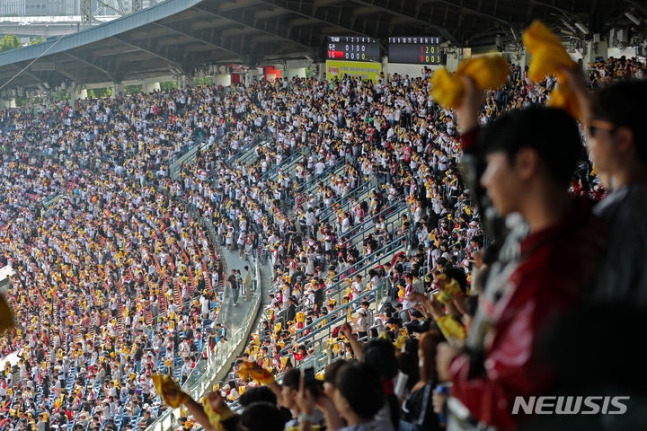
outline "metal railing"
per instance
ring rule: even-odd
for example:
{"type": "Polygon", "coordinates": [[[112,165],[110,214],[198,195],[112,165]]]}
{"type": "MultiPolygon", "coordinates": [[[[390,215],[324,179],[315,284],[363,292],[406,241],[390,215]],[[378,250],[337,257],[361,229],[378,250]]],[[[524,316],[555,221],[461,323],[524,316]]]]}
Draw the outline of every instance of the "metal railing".
{"type": "Polygon", "coordinates": [[[345,169],[346,165],[345,159],[339,158],[335,164],[331,166],[326,167],[323,172],[319,175],[313,174],[311,178],[300,185],[297,189],[297,193],[307,194],[316,188],[318,183],[323,180],[327,180],[330,174],[334,172],[337,176],[345,169]]]}
{"type": "MultiPolygon", "coordinates": [[[[396,252],[404,249],[406,245],[402,242],[404,237],[397,239],[358,262],[354,265],[343,272],[335,276],[337,279],[333,285],[326,289],[327,293],[326,299],[334,299],[340,304],[342,287],[347,285],[346,278],[340,279],[341,275],[345,273],[345,277],[352,275],[363,275],[366,270],[371,268],[379,261],[386,260],[390,261],[392,258],[392,254],[382,254],[386,251],[392,251],[396,252]],[[336,294],[337,298],[334,297],[336,294]]],[[[327,316],[322,316],[303,328],[295,331],[296,336],[312,330],[320,326],[322,322],[326,320],[327,316]]]]}
{"type": "Polygon", "coordinates": [[[237,152],[233,154],[227,159],[226,164],[230,166],[233,161],[237,161],[241,164],[249,165],[255,160],[256,154],[256,150],[255,152],[257,146],[265,146],[271,143],[271,135],[267,133],[260,133],[255,135],[250,144],[242,146],[237,152]]]}
{"type": "MultiPolygon", "coordinates": [[[[199,362],[194,371],[183,385],[183,389],[194,399],[199,400],[202,396],[211,391],[218,374],[225,368],[229,369],[231,363],[249,338],[254,325],[248,325],[239,329],[226,341],[218,345],[215,354],[206,359],[199,362]]],[[[146,431],[167,431],[178,426],[177,420],[180,416],[180,408],[173,409],[169,408],[162,414],[148,427],[146,431]]],[[[255,264],[256,270],[257,289],[250,308],[250,315],[254,316],[258,315],[262,299],[262,288],[260,271],[257,260],[255,264]]]]}
{"type": "Polygon", "coordinates": [[[299,163],[303,159],[304,153],[303,148],[296,148],[287,158],[283,159],[280,165],[275,164],[268,168],[266,172],[262,174],[260,178],[265,181],[266,180],[274,180],[279,169],[283,170],[285,172],[291,173],[295,165],[299,163]]]}
{"type": "Polygon", "coordinates": [[[406,205],[405,206],[402,200],[391,203],[374,216],[367,217],[365,222],[353,227],[353,228],[343,234],[344,241],[349,241],[353,244],[357,244],[359,238],[364,239],[375,231],[375,224],[374,219],[378,219],[381,215],[385,217],[385,226],[387,231],[392,232],[392,228],[401,217],[403,213],[407,211],[406,205]]]}
{"type": "Polygon", "coordinates": [[[350,208],[350,204],[353,199],[357,198],[358,203],[362,201],[360,193],[367,191],[366,196],[370,193],[371,187],[370,189],[371,184],[370,181],[363,181],[363,182],[345,195],[338,198],[327,207],[324,211],[319,217],[319,221],[323,222],[327,220],[335,213],[335,209],[339,206],[339,210],[345,211],[350,208]]]}
{"type": "MultiPolygon", "coordinates": [[[[301,337],[296,339],[295,343],[300,344],[309,343],[309,348],[314,348],[314,352],[309,357],[316,357],[309,360],[314,361],[321,361],[323,353],[329,354],[326,348],[334,330],[337,326],[349,320],[349,314],[360,306],[363,301],[369,300],[373,311],[379,310],[382,300],[388,296],[389,281],[388,278],[383,278],[377,286],[370,290],[362,293],[358,297],[347,303],[337,306],[331,313],[316,320],[310,327],[314,327],[311,332],[301,337]],[[318,322],[319,325],[325,321],[324,325],[318,328],[315,326],[318,322]]],[[[284,348],[281,352],[282,356],[289,355],[291,346],[284,348]]],[[[324,366],[329,362],[327,357],[324,366]]]]}
{"type": "MultiPolygon", "coordinates": [[[[383,264],[387,262],[390,262],[394,254],[400,251],[404,251],[406,248],[406,241],[401,238],[399,244],[396,243],[395,248],[391,249],[388,254],[377,255],[372,259],[366,261],[350,275],[348,279],[352,276],[361,275],[364,280],[371,269],[379,264],[383,264]],[[392,250],[393,254],[390,253],[392,250]]],[[[337,304],[341,303],[344,298],[346,290],[349,285],[347,278],[345,278],[338,281],[329,287],[327,289],[327,293],[326,297],[328,300],[333,299],[335,300],[337,304]]]]}

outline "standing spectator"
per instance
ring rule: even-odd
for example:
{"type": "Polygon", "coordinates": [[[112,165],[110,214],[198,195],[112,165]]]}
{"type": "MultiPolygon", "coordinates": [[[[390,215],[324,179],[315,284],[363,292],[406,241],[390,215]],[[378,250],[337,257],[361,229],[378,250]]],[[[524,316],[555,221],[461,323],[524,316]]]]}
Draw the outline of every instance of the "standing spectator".
{"type": "Polygon", "coordinates": [[[577,72],[568,72],[576,92],[583,114],[583,121],[587,126],[587,138],[593,161],[598,171],[610,178],[611,193],[595,207],[595,213],[603,220],[609,229],[608,244],[596,277],[593,295],[598,301],[619,302],[647,305],[647,208],[647,128],[644,123],[647,116],[647,80],[630,80],[617,82],[597,90],[590,99],[582,79],[575,76],[577,72]]]}
{"type": "Polygon", "coordinates": [[[244,274],[244,285],[246,296],[246,300],[249,301],[251,300],[252,288],[252,278],[251,274],[249,270],[249,266],[245,264],[244,269],[245,273],[244,274]]]}
{"type": "Polygon", "coordinates": [[[358,317],[355,320],[355,328],[358,334],[358,339],[364,340],[368,335],[369,319],[367,309],[361,308],[357,310],[358,317]]]}
{"type": "MultiPolygon", "coordinates": [[[[502,215],[518,212],[526,219],[531,233],[521,242],[521,262],[503,282],[507,285],[502,298],[495,304],[490,316],[492,324],[491,341],[485,352],[486,367],[477,368],[467,352],[461,352],[445,344],[438,348],[437,366],[441,380],[450,379],[452,383],[452,394],[460,400],[479,421],[498,428],[514,428],[520,418],[510,415],[515,396],[541,395],[549,389],[555,372],[542,361],[535,345],[538,334],[555,317],[573,308],[578,302],[585,287],[591,282],[596,262],[603,245],[602,228],[585,204],[573,201],[567,191],[581,150],[581,138],[576,124],[564,111],[542,108],[529,108],[505,115],[489,125],[482,133],[479,144],[487,156],[487,167],[481,179],[498,213],[502,215]],[[492,403],[481,402],[491,396],[492,403]]],[[[471,82],[467,82],[468,89],[459,113],[459,122],[464,132],[475,128],[480,96],[471,82]]]]}
{"type": "Polygon", "coordinates": [[[420,366],[419,374],[420,378],[412,388],[410,393],[402,404],[401,418],[399,427],[399,431],[409,431],[436,430],[440,429],[438,417],[434,412],[432,401],[432,395],[438,382],[438,378],[436,370],[436,350],[439,343],[443,341],[442,335],[437,331],[431,331],[425,333],[420,337],[418,345],[418,354],[420,366]]]}
{"type": "Polygon", "coordinates": [[[236,270],[232,269],[231,273],[227,280],[227,284],[232,294],[233,304],[236,307],[237,303],[239,295],[239,287],[236,275],[236,270]]]}

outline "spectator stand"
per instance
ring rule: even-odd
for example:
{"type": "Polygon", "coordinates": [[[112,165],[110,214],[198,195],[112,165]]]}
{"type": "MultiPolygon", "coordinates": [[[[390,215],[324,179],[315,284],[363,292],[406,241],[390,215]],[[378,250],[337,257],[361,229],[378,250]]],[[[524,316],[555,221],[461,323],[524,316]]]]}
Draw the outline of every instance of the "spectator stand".
{"type": "MultiPolygon", "coordinates": [[[[248,325],[240,328],[226,341],[219,345],[217,353],[208,359],[200,361],[183,386],[183,390],[190,394],[194,399],[198,399],[206,393],[210,392],[215,383],[221,383],[231,370],[231,365],[243,350],[252,332],[254,325],[248,325]]],[[[146,430],[151,431],[167,431],[178,426],[178,420],[181,416],[181,408],[176,409],[168,409],[146,430]]],[[[258,316],[261,309],[263,285],[263,275],[258,260],[254,260],[255,275],[258,285],[256,293],[253,297],[248,316],[258,316]]]]}

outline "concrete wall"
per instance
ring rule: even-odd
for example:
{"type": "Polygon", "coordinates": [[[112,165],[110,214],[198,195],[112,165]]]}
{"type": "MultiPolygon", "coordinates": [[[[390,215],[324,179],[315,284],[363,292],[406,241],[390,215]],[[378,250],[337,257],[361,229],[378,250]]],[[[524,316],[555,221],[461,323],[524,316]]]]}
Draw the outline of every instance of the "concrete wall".
{"type": "Polygon", "coordinates": [[[302,67],[300,68],[292,68],[288,69],[284,76],[288,78],[288,79],[292,79],[294,77],[305,78],[306,76],[306,67],[302,67]]]}
{"type": "Polygon", "coordinates": [[[3,100],[5,99],[0,99],[0,108],[16,108],[16,102],[15,98],[11,98],[13,99],[3,100]]]}
{"type": "Polygon", "coordinates": [[[161,87],[160,86],[160,81],[157,79],[151,79],[147,80],[142,81],[142,91],[145,93],[151,93],[155,91],[160,91],[161,87]]]}
{"type": "MultiPolygon", "coordinates": [[[[412,64],[390,63],[383,63],[383,69],[385,76],[388,74],[392,75],[396,73],[402,75],[409,75],[409,77],[419,77],[423,76],[423,69],[425,65],[412,64]]],[[[429,69],[434,70],[442,68],[444,66],[431,66],[427,65],[426,67],[429,69]]]]}
{"type": "Polygon", "coordinates": [[[216,85],[229,86],[231,85],[231,75],[229,74],[220,74],[214,76],[214,82],[216,85]]]}

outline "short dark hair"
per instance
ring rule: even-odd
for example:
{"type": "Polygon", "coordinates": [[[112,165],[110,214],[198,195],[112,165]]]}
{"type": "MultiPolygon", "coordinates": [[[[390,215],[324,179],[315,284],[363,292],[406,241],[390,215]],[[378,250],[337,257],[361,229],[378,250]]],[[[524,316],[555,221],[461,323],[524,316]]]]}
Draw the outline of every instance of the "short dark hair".
{"type": "Polygon", "coordinates": [[[301,373],[300,369],[296,368],[291,368],[284,373],[282,385],[294,390],[299,390],[300,385],[301,373]]]}
{"type": "Polygon", "coordinates": [[[240,406],[246,407],[251,404],[255,402],[266,402],[276,406],[277,402],[277,398],[275,394],[266,386],[255,387],[249,388],[240,396],[239,400],[240,406]]]}
{"type": "Polygon", "coordinates": [[[647,128],[644,121],[647,117],[647,80],[630,79],[615,82],[596,91],[592,101],[592,117],[609,121],[617,127],[626,127],[633,131],[636,154],[643,163],[647,161],[647,128]]]}
{"type": "Polygon", "coordinates": [[[395,354],[395,349],[392,343],[382,338],[370,340],[364,347],[363,356],[363,362],[373,369],[378,375],[381,381],[387,381],[397,375],[398,371],[398,363],[395,354]]]}
{"type": "Polygon", "coordinates": [[[285,421],[279,410],[275,406],[267,402],[255,402],[248,405],[243,412],[238,423],[238,430],[255,431],[281,431],[284,429],[285,421]]]}
{"type": "Polygon", "coordinates": [[[334,384],[339,371],[344,365],[348,363],[348,361],[344,359],[339,359],[329,364],[325,367],[324,380],[326,382],[334,384]]]}
{"type": "Polygon", "coordinates": [[[508,160],[512,163],[519,151],[523,148],[529,147],[535,150],[554,181],[560,184],[568,184],[574,174],[577,162],[585,157],[585,151],[578,126],[574,119],[565,110],[538,106],[532,106],[525,109],[513,111],[503,115],[487,125],[479,137],[479,144],[486,154],[502,151],[506,153],[508,160]]]}
{"type": "Polygon", "coordinates": [[[356,363],[350,363],[342,366],[339,370],[336,377],[335,386],[346,399],[355,413],[362,418],[372,418],[382,407],[384,403],[384,396],[381,383],[374,370],[368,365],[356,363]]]}

